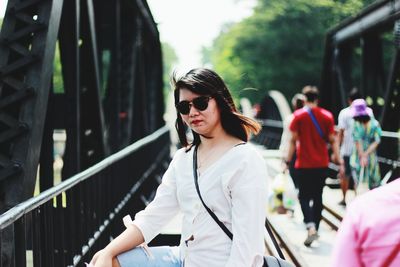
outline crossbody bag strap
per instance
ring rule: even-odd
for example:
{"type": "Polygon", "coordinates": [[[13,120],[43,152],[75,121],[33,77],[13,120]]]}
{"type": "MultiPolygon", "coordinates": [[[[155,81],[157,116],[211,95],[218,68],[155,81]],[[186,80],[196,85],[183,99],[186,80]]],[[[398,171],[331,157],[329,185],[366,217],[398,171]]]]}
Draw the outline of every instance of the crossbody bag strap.
{"type": "MultiPolygon", "coordinates": [[[[220,227],[231,240],[233,240],[233,235],[227,227],[220,221],[216,215],[205,203],[201,195],[198,183],[197,164],[197,152],[198,146],[195,146],[193,154],[193,173],[195,185],[196,190],[201,201],[203,205],[207,211],[214,220],[220,227]]],[[[273,235],[269,225],[267,222],[266,227],[268,232],[271,236],[271,238],[275,241],[274,244],[275,246],[277,243],[275,238],[273,235]]],[[[264,256],[263,258],[264,264],[262,265],[268,267],[268,264],[264,256]]],[[[279,254],[282,259],[284,259],[284,257],[278,245],[277,249],[281,252],[279,254]]],[[[275,257],[277,261],[279,266],[281,266],[279,260],[275,257]]]]}
{"type": "Polygon", "coordinates": [[[203,205],[207,211],[210,215],[225,233],[232,241],[233,239],[233,235],[225,225],[220,221],[216,215],[204,202],[200,192],[198,183],[197,164],[197,152],[198,146],[195,146],[193,154],[193,173],[196,190],[203,205]]]}
{"type": "Polygon", "coordinates": [[[319,124],[311,109],[312,108],[306,107],[305,108],[305,109],[308,113],[311,118],[311,119],[317,130],[317,131],[321,137],[325,142],[328,142],[327,138],[325,137],[319,124]]]}

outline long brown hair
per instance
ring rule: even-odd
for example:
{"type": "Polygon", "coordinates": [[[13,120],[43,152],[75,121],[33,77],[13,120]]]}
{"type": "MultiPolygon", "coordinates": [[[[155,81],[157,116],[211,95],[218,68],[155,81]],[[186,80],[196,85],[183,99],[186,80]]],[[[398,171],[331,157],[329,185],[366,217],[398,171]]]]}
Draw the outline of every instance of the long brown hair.
{"type": "MultiPolygon", "coordinates": [[[[220,76],[215,72],[209,69],[203,68],[196,68],[198,69],[193,69],[181,77],[177,77],[176,72],[172,76],[171,82],[174,89],[174,95],[175,105],[179,104],[179,93],[180,89],[187,89],[199,95],[211,95],[215,99],[220,111],[221,120],[221,124],[223,128],[227,133],[240,139],[245,142],[247,142],[251,133],[256,134],[260,131],[261,127],[259,123],[239,113],[234,103],[231,95],[226,85],[220,76]]],[[[186,127],[182,119],[181,115],[177,110],[177,118],[175,126],[178,133],[179,139],[182,146],[186,147],[189,145],[198,145],[200,142],[199,134],[192,130],[193,136],[193,143],[189,144],[186,135],[186,127]]]]}

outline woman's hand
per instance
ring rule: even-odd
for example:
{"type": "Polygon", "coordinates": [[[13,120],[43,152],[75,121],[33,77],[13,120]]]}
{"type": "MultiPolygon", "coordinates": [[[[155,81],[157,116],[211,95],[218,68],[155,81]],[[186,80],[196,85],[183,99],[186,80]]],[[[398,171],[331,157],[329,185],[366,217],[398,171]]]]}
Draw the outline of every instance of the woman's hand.
{"type": "Polygon", "coordinates": [[[144,242],[144,237],[139,228],[132,224],[130,224],[125,231],[121,233],[118,237],[114,239],[103,249],[97,252],[93,257],[90,263],[91,267],[104,267],[119,266],[118,259],[117,261],[116,256],[137,246],[144,242]]]}
{"type": "Polygon", "coordinates": [[[339,165],[339,169],[338,173],[339,171],[339,176],[341,177],[345,177],[345,167],[343,162],[342,161],[339,165]]]}
{"type": "Polygon", "coordinates": [[[93,257],[90,263],[90,267],[111,267],[112,265],[112,255],[108,254],[104,249],[99,251],[93,256],[93,257]]]}
{"type": "Polygon", "coordinates": [[[366,153],[362,153],[360,156],[360,164],[362,167],[366,167],[368,164],[368,154],[366,153]]]}

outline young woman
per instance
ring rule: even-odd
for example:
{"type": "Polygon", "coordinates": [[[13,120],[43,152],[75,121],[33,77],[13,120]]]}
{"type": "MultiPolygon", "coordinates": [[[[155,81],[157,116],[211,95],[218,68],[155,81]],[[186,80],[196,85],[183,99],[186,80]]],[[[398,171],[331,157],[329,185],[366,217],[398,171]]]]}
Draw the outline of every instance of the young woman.
{"type": "Polygon", "coordinates": [[[96,253],[91,262],[92,266],[119,266],[123,267],[144,266],[152,266],[219,267],[224,266],[259,267],[263,265],[264,245],[265,202],[267,198],[265,180],[267,173],[264,160],[248,142],[251,133],[256,133],[261,129],[258,123],[238,113],[227,87],[222,79],[212,70],[201,68],[192,70],[180,78],[173,77],[174,94],[177,113],[176,128],[183,148],[176,152],[164,176],[153,201],[142,211],[136,214],[135,220],[127,224],[127,229],[102,250],[96,253]],[[138,245],[149,243],[176,214],[180,211],[183,215],[180,247],[148,247],[138,245]],[[199,190],[205,203],[234,236],[232,240],[212,218],[203,205],[195,188],[193,166],[196,159],[199,190]],[[186,134],[187,126],[191,129],[193,140],[189,141],[186,134]],[[196,149],[197,159],[193,156],[196,149]]]}
{"type": "Polygon", "coordinates": [[[377,158],[377,148],[380,142],[382,131],[378,121],[370,116],[365,99],[356,99],[351,103],[351,108],[354,120],[353,133],[353,137],[355,144],[355,148],[351,157],[351,165],[355,172],[358,182],[363,180],[368,181],[369,190],[379,186],[381,178],[379,166],[377,158]]]}

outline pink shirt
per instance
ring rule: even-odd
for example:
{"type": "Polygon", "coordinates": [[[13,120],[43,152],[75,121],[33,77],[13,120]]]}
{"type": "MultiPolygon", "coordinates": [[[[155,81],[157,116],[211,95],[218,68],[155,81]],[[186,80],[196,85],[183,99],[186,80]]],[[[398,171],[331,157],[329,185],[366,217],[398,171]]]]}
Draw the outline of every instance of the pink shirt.
{"type": "MultiPolygon", "coordinates": [[[[340,227],[333,252],[332,257],[331,267],[356,267],[360,266],[377,267],[381,267],[383,263],[396,246],[400,241],[400,178],[395,181],[366,193],[356,198],[350,205],[347,210],[346,215],[340,227]]],[[[396,256],[390,266],[400,266],[400,252],[398,251],[396,256]]]]}

